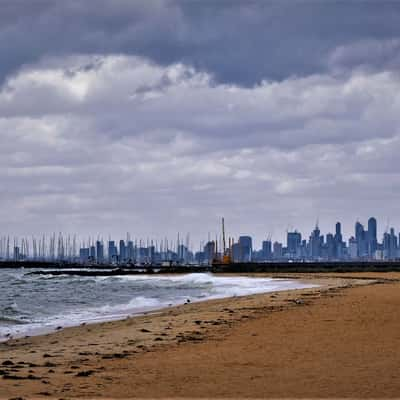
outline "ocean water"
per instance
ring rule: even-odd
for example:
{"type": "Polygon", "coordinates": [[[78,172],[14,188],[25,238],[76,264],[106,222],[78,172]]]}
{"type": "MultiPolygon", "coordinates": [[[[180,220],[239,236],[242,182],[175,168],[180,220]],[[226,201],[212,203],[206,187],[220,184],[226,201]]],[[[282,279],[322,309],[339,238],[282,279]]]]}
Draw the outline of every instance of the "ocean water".
{"type": "Polygon", "coordinates": [[[28,269],[14,270],[0,270],[0,341],[6,340],[11,336],[16,337],[51,332],[59,327],[74,326],[84,323],[90,323],[118,319],[174,305],[182,304],[189,300],[193,302],[209,299],[247,295],[266,292],[299,289],[312,286],[293,280],[245,277],[241,276],[229,277],[203,273],[195,273],[183,275],[143,275],[103,277],[82,277],[62,275],[30,275],[28,269]]]}

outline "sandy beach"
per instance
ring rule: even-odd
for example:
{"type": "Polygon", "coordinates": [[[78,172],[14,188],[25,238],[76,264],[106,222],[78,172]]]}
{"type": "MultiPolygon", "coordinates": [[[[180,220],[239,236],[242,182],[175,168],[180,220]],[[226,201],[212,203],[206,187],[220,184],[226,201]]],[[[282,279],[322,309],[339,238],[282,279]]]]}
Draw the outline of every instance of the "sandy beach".
{"type": "Polygon", "coordinates": [[[354,273],[349,274],[282,274],[277,276],[299,279],[320,285],[315,288],[215,300],[169,308],[150,314],[118,321],[68,328],[46,335],[13,340],[0,344],[0,398],[51,398],[95,397],[114,398],[143,397],[245,397],[250,398],[277,397],[400,397],[400,355],[400,273],[354,273]]]}

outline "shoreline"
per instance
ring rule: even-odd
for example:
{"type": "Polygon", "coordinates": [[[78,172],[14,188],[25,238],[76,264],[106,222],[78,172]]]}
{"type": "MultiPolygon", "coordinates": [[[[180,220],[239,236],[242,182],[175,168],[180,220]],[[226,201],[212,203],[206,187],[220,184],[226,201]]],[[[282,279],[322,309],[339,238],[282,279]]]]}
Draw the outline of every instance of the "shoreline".
{"type": "MultiPolygon", "coordinates": [[[[0,379],[1,396],[8,397],[19,395],[34,397],[52,396],[83,397],[153,397],[194,396],[181,387],[182,375],[192,368],[200,368],[202,364],[198,359],[198,349],[211,347],[215,351],[215,345],[222,345],[231,338],[239,338],[249,332],[246,325],[259,323],[265,319],[277,319],[279,323],[269,326],[265,332],[254,329],[250,341],[240,345],[232,345],[232,351],[239,350],[238,357],[248,356],[243,350],[239,351],[240,346],[250,346],[254,340],[276,340],[268,337],[269,330],[289,323],[297,314],[312,311],[326,302],[330,304],[360,289],[398,285],[400,274],[357,274],[292,274],[262,274],[262,276],[296,279],[322,285],[319,287],[202,301],[155,311],[150,314],[132,317],[121,320],[68,328],[46,335],[11,340],[0,344],[0,379]],[[180,354],[179,365],[174,364],[177,382],[169,375],[167,384],[163,378],[169,369],[158,370],[156,365],[172,362],[176,354],[180,354]],[[157,396],[155,391],[159,380],[166,387],[157,396]],[[159,372],[158,381],[154,380],[154,367],[159,372]],[[132,388],[127,382],[133,379],[137,382],[132,388]],[[145,365],[153,365],[152,370],[146,370],[145,365]],[[185,354],[192,354],[189,359],[183,358],[185,354]],[[143,369],[139,368],[138,364],[144,364],[143,369]]],[[[208,397],[227,397],[226,393],[219,393],[214,386],[208,390],[208,397]]],[[[207,371],[195,379],[195,383],[207,378],[207,371]]],[[[248,387],[249,397],[253,397],[254,388],[248,387]]],[[[230,375],[229,367],[223,369],[225,375],[230,375]]],[[[260,367],[259,374],[264,374],[264,369],[260,367]]],[[[200,397],[205,396],[198,387],[200,397]]]]}
{"type": "MultiPolygon", "coordinates": [[[[116,310],[112,312],[89,316],[84,314],[93,311],[93,306],[80,310],[80,315],[76,314],[75,319],[65,319],[56,316],[52,317],[52,321],[23,324],[16,325],[9,329],[9,333],[0,336],[0,343],[6,342],[13,339],[18,339],[54,333],[63,329],[87,325],[93,325],[101,323],[123,320],[127,318],[132,318],[151,313],[156,313],[181,305],[188,303],[196,303],[211,300],[215,300],[232,297],[242,297],[247,294],[240,294],[236,296],[226,295],[221,293],[211,295],[206,298],[187,297],[185,300],[181,299],[162,301],[156,305],[143,305],[139,307],[126,308],[126,304],[117,304],[112,306],[116,310]]],[[[230,278],[251,277],[251,275],[219,274],[206,273],[213,278],[230,278]]],[[[298,280],[289,277],[287,278],[273,278],[274,280],[294,282],[298,286],[305,285],[310,286],[310,284],[304,283],[298,280]]],[[[269,289],[264,291],[257,289],[253,294],[262,294],[276,291],[297,290],[295,289],[279,289],[273,290],[269,289]]],[[[171,277],[177,277],[176,273],[168,275],[164,274],[160,278],[171,277]]],[[[254,276],[254,278],[270,278],[267,276],[254,276]]],[[[108,304],[101,304],[99,308],[106,307],[108,304]]],[[[238,287],[237,290],[246,290],[238,287]]],[[[153,275],[149,276],[153,278],[157,278],[153,275]]],[[[143,277],[148,277],[148,275],[143,275],[143,277]]]]}

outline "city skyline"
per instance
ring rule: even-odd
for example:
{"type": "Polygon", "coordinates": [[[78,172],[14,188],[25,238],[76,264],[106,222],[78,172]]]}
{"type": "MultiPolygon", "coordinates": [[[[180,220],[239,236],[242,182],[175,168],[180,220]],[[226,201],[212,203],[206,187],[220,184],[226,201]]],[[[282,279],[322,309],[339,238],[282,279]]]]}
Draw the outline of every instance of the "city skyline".
{"type": "Polygon", "coordinates": [[[164,238],[139,238],[127,233],[125,238],[111,238],[105,239],[99,235],[83,239],[75,234],[53,234],[49,236],[14,238],[0,234],[0,260],[12,260],[16,261],[33,260],[61,261],[85,263],[110,264],[155,264],[165,262],[208,264],[227,256],[231,262],[258,262],[291,260],[296,261],[350,261],[393,260],[400,259],[400,235],[393,226],[387,226],[380,240],[378,230],[378,220],[374,217],[369,217],[367,223],[355,222],[353,235],[346,237],[343,233],[341,221],[337,221],[333,230],[325,232],[321,231],[318,220],[309,235],[296,229],[286,229],[286,241],[282,242],[273,239],[271,235],[264,237],[260,247],[250,233],[236,237],[225,231],[223,217],[222,221],[222,232],[207,236],[197,243],[193,241],[189,232],[184,235],[178,233],[176,239],[164,238]]]}
{"type": "MultiPolygon", "coordinates": [[[[184,236],[189,233],[192,241],[197,242],[204,241],[208,236],[213,237],[221,234],[219,222],[222,215],[218,215],[213,218],[210,227],[202,232],[192,228],[188,230],[182,229],[175,229],[174,225],[170,225],[158,232],[154,230],[146,230],[139,232],[126,224],[125,229],[103,230],[95,232],[86,232],[82,233],[73,229],[67,231],[60,229],[52,229],[45,231],[33,231],[25,232],[22,230],[7,231],[0,228],[0,236],[19,237],[40,237],[44,235],[48,237],[61,233],[65,236],[75,236],[80,238],[86,242],[90,237],[92,239],[101,238],[106,241],[109,238],[124,238],[128,234],[132,237],[143,240],[150,238],[161,240],[167,238],[170,240],[176,240],[178,234],[184,236]]],[[[274,226],[261,218],[253,229],[250,223],[243,224],[242,229],[240,222],[233,222],[225,216],[228,232],[232,237],[236,237],[251,234],[255,242],[261,244],[266,237],[270,237],[274,241],[285,242],[287,231],[311,232],[317,223],[322,232],[333,232],[336,222],[341,221],[343,237],[349,237],[354,235],[354,226],[357,221],[366,226],[370,214],[363,218],[354,218],[354,223],[342,218],[330,218],[329,221],[318,216],[314,216],[311,220],[298,224],[291,222],[278,223],[274,226]]],[[[400,228],[400,218],[397,224],[396,219],[382,218],[377,214],[373,214],[376,219],[380,222],[377,227],[377,235],[380,239],[391,227],[400,228]]]]}

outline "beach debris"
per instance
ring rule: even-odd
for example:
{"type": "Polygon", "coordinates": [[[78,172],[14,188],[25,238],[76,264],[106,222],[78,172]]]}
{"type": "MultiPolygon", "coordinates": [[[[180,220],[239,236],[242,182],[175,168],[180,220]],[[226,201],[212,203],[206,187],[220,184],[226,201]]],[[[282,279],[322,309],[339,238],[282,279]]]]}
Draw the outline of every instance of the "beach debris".
{"type": "Polygon", "coordinates": [[[79,377],[87,377],[93,374],[96,371],[91,370],[87,370],[85,371],[81,371],[79,372],[74,376],[79,377]]]}
{"type": "MultiPolygon", "coordinates": [[[[53,368],[57,366],[57,364],[49,362],[45,362],[47,363],[44,363],[43,367],[49,368],[53,368]]],[[[31,366],[34,367],[38,365],[33,364],[29,366],[31,366]]]]}
{"type": "Polygon", "coordinates": [[[103,359],[121,359],[126,357],[130,354],[128,353],[116,353],[112,354],[107,354],[102,356],[103,359]]]}
{"type": "Polygon", "coordinates": [[[286,301],[291,302],[292,302],[298,305],[304,304],[304,301],[301,299],[289,299],[286,301]]]}
{"type": "Polygon", "coordinates": [[[18,380],[38,380],[42,379],[41,377],[37,377],[31,374],[30,374],[26,376],[23,376],[6,374],[4,376],[3,374],[3,379],[18,380]]]}
{"type": "Polygon", "coordinates": [[[14,364],[11,360],[7,360],[2,363],[3,366],[7,366],[14,365],[14,364]]]}
{"type": "Polygon", "coordinates": [[[79,352],[78,355],[86,356],[94,354],[92,352],[84,351],[83,352],[79,352]]]}
{"type": "Polygon", "coordinates": [[[143,328],[139,331],[145,333],[150,333],[151,331],[147,329],[143,328]]]}

